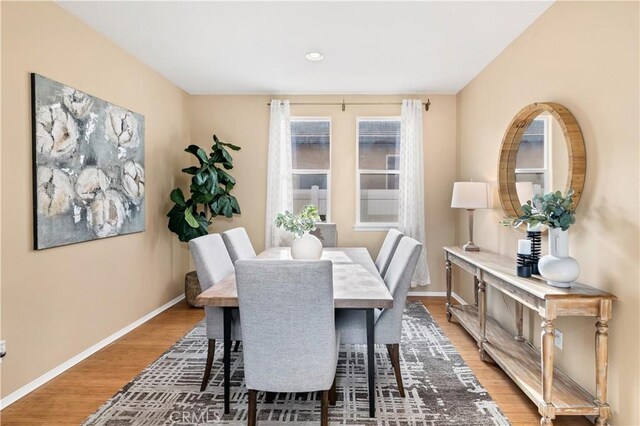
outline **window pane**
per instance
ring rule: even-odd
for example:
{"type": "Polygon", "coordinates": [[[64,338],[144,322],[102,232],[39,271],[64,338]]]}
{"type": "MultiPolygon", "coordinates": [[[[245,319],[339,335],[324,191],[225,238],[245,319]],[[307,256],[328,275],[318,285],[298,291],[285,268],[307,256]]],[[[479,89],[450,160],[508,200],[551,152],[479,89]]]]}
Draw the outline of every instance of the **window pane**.
{"type": "Polygon", "coordinates": [[[544,125],[544,121],[540,120],[533,120],[522,137],[516,159],[516,168],[544,168],[545,152],[544,141],[545,143],[544,125]]]}
{"type": "Polygon", "coordinates": [[[382,223],[398,223],[398,174],[360,174],[360,222],[365,223],[369,222],[382,223]]]}
{"type": "Polygon", "coordinates": [[[293,173],[293,195],[294,213],[299,213],[303,207],[310,204],[318,206],[320,216],[323,221],[326,221],[327,209],[327,174],[297,174],[293,173]]]}
{"type": "Polygon", "coordinates": [[[293,169],[324,169],[328,170],[330,167],[330,122],[327,120],[291,120],[291,127],[292,149],[292,163],[293,169]]]}
{"type": "Polygon", "coordinates": [[[540,195],[544,195],[544,175],[543,171],[538,173],[516,173],[515,178],[516,182],[531,182],[533,186],[533,195],[539,194],[540,195]]]}
{"type": "Polygon", "coordinates": [[[366,170],[399,170],[400,129],[400,120],[382,120],[378,121],[370,120],[358,120],[359,168],[366,170]]]}

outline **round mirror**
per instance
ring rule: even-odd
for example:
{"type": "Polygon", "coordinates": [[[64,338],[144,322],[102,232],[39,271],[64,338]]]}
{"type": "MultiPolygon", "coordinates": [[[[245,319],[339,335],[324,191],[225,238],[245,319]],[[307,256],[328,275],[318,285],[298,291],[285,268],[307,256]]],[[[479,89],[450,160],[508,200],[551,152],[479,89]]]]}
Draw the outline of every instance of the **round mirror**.
{"type": "Polygon", "coordinates": [[[586,168],[586,156],[584,142],[578,123],[568,109],[557,103],[535,103],[523,108],[514,118],[510,124],[502,143],[499,166],[499,191],[500,201],[507,216],[519,216],[523,214],[521,206],[536,195],[559,190],[566,193],[571,187],[574,191],[574,204],[577,208],[583,190],[586,168]]]}

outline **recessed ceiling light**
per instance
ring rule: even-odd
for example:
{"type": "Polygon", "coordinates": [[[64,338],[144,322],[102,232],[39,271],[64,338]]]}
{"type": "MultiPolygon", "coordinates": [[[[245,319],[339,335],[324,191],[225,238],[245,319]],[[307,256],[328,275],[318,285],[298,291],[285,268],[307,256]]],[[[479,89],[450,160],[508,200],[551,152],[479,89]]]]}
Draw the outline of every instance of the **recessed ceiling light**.
{"type": "Polygon", "coordinates": [[[320,52],[307,52],[305,56],[308,60],[316,62],[324,59],[324,54],[323,54],[320,52]]]}

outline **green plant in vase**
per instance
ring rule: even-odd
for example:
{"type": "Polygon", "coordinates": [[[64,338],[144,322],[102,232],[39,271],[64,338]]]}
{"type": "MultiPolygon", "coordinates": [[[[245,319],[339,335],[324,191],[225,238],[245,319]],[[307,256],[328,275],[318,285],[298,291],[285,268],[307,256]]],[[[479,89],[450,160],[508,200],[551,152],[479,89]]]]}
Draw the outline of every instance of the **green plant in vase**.
{"type": "Polygon", "coordinates": [[[523,224],[527,224],[532,227],[543,225],[553,228],[558,228],[564,231],[568,230],[571,225],[575,223],[575,209],[573,203],[573,197],[574,193],[573,189],[570,189],[565,196],[560,191],[552,192],[543,195],[535,194],[533,200],[529,200],[522,206],[523,214],[517,218],[505,218],[501,223],[506,226],[518,227],[523,224]]]}
{"type": "Polygon", "coordinates": [[[320,219],[318,212],[318,207],[313,205],[306,205],[297,216],[288,211],[278,214],[275,221],[277,227],[292,233],[298,237],[301,237],[306,232],[312,231],[316,229],[316,224],[320,219]]]}
{"type": "Polygon", "coordinates": [[[294,259],[303,260],[315,260],[321,258],[323,249],[322,244],[319,239],[308,233],[316,229],[316,223],[321,220],[318,211],[318,207],[313,205],[306,205],[297,216],[288,211],[278,214],[275,221],[277,227],[294,234],[296,238],[293,242],[291,248],[291,254],[294,259]]]}
{"type": "Polygon", "coordinates": [[[540,274],[547,279],[548,284],[557,287],[568,287],[579,277],[580,267],[576,259],[569,255],[568,229],[575,223],[575,207],[573,201],[574,190],[570,189],[564,196],[560,191],[552,192],[542,195],[537,194],[522,207],[523,213],[519,218],[506,218],[501,222],[505,225],[517,227],[525,222],[530,228],[542,225],[549,227],[549,255],[543,256],[539,261],[537,265],[540,274]]]}
{"type": "Polygon", "coordinates": [[[184,150],[194,155],[198,161],[198,165],[182,169],[184,173],[191,175],[190,196],[188,200],[180,188],[173,189],[170,195],[174,205],[167,214],[169,218],[168,227],[170,231],[176,233],[180,241],[187,242],[194,238],[208,234],[208,228],[216,216],[224,216],[230,218],[235,214],[240,214],[241,210],[237,200],[231,193],[236,183],[236,179],[225,170],[233,169],[233,159],[228,150],[239,151],[241,147],[220,141],[217,136],[213,135],[214,144],[209,154],[196,145],[190,145],[184,150]]]}

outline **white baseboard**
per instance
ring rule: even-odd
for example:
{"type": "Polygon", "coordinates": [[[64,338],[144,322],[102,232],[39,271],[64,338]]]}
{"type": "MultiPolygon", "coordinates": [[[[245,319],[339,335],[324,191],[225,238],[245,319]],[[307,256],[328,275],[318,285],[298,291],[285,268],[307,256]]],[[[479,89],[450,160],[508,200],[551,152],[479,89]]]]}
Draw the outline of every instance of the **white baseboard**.
{"type": "Polygon", "coordinates": [[[0,411],[31,392],[62,373],[90,356],[136,328],[179,302],[185,298],[184,293],[172,300],[104,339],[63,363],[10,394],[0,400],[0,411]]]}
{"type": "MultiPolygon", "coordinates": [[[[446,292],[421,291],[409,291],[408,296],[434,297],[446,297],[446,292]]],[[[467,304],[457,293],[453,292],[452,293],[452,298],[459,302],[460,304],[465,305],[467,304]]]]}

